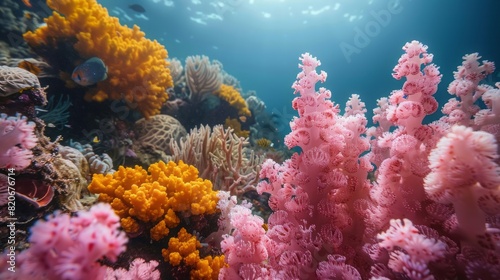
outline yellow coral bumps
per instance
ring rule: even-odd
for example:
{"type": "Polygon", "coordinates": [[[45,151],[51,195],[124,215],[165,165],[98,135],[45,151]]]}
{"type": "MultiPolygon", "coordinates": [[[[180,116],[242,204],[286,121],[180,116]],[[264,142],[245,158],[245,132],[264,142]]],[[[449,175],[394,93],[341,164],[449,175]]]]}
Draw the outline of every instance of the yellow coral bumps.
{"type": "MultiPolygon", "coordinates": [[[[131,108],[136,108],[146,117],[158,114],[162,105],[168,98],[166,89],[173,86],[173,83],[168,66],[166,49],[159,43],[145,38],[145,34],[135,25],[131,28],[121,25],[117,18],[109,16],[108,11],[94,0],[47,0],[47,5],[54,10],[52,15],[45,19],[47,25],[39,28],[33,32],[24,33],[24,38],[35,51],[45,58],[48,56],[69,61],[73,64],[69,69],[64,69],[70,74],[73,68],[91,57],[100,57],[108,68],[108,78],[88,90],[86,94],[86,99],[100,102],[107,99],[118,100],[124,99],[131,108]],[[80,59],[72,59],[71,49],[79,55],[80,59]]],[[[61,76],[69,76],[67,73],[61,76]]]]}
{"type": "Polygon", "coordinates": [[[246,102],[237,90],[232,86],[226,85],[227,84],[222,84],[219,90],[214,93],[216,95],[222,99],[227,101],[230,105],[238,110],[238,114],[241,116],[247,116],[247,117],[251,116],[251,113],[248,107],[246,102]]]}
{"type": "Polygon", "coordinates": [[[190,234],[183,227],[179,232],[177,238],[170,238],[168,245],[168,249],[162,249],[162,255],[165,261],[170,263],[173,266],[186,265],[191,267],[192,269],[190,273],[192,279],[218,279],[218,275],[221,268],[227,266],[224,261],[224,255],[212,257],[213,256],[207,256],[203,258],[200,258],[198,249],[202,247],[201,243],[196,238],[196,237],[190,234]]]}
{"type": "Polygon", "coordinates": [[[126,168],[122,166],[113,174],[95,174],[89,188],[90,192],[99,194],[99,200],[110,204],[121,219],[121,223],[124,230],[130,233],[138,233],[142,227],[149,228],[152,240],[159,240],[169,234],[169,229],[177,226],[180,221],[179,215],[194,215],[215,213],[218,199],[217,192],[212,190],[212,182],[198,177],[198,171],[194,166],[188,165],[180,160],[178,164],[172,161],[165,163],[161,161],[150,166],[147,171],[138,166],[134,168],[126,168]]]}

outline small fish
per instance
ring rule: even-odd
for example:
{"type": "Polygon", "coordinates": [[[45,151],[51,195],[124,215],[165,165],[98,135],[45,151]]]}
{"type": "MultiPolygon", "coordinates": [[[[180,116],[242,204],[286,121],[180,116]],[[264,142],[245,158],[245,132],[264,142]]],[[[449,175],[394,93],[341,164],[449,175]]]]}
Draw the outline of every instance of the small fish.
{"type": "Polygon", "coordinates": [[[29,0],[22,0],[22,1],[26,6],[31,8],[32,6],[29,0]]]}
{"type": "Polygon", "coordinates": [[[107,73],[108,69],[104,63],[101,59],[96,57],[92,57],[86,61],[75,68],[72,74],[72,80],[80,85],[85,86],[89,86],[97,83],[106,79],[107,77],[107,73]]]}
{"type": "Polygon", "coordinates": [[[33,16],[31,12],[25,11],[24,12],[24,17],[29,20],[33,18],[33,16]]]}
{"type": "Polygon", "coordinates": [[[144,13],[146,11],[144,7],[138,4],[131,4],[133,5],[129,5],[128,7],[133,10],[139,13],[144,13]]]}
{"type": "Polygon", "coordinates": [[[36,75],[37,77],[42,71],[42,70],[34,64],[27,60],[24,60],[18,63],[18,67],[26,70],[36,75]]]}
{"type": "Polygon", "coordinates": [[[97,144],[98,143],[100,142],[100,138],[99,140],[98,136],[95,136],[92,141],[92,142],[97,144]]]}
{"type": "Polygon", "coordinates": [[[49,123],[48,122],[47,127],[51,128],[55,128],[56,127],[53,123],[49,123]]]}
{"type": "Polygon", "coordinates": [[[239,116],[239,120],[244,123],[245,122],[247,121],[247,117],[245,116],[239,116]]]}

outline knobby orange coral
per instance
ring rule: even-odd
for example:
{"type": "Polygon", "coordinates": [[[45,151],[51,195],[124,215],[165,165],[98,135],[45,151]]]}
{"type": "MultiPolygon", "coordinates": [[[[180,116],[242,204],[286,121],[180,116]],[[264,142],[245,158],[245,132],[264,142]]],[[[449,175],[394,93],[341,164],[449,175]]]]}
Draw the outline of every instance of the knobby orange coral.
{"type": "Polygon", "coordinates": [[[161,161],[150,166],[147,171],[141,167],[127,168],[122,166],[113,174],[95,174],[89,188],[90,192],[99,194],[99,201],[110,203],[116,213],[120,216],[122,227],[129,233],[139,233],[143,227],[150,230],[152,240],[159,240],[168,235],[171,228],[176,227],[180,222],[180,217],[192,215],[211,214],[215,213],[218,200],[216,191],[212,191],[212,182],[198,177],[198,171],[194,166],[188,165],[181,161],[177,164],[172,161],[165,163],[161,161]]]}
{"type": "Polygon", "coordinates": [[[232,86],[226,85],[227,84],[222,84],[219,89],[214,94],[222,99],[227,101],[231,106],[236,108],[238,110],[238,114],[241,116],[251,116],[251,113],[245,101],[238,91],[232,86]]]}
{"type": "Polygon", "coordinates": [[[190,234],[183,228],[179,232],[177,238],[170,238],[168,245],[168,249],[162,249],[162,255],[167,263],[168,262],[173,266],[186,265],[192,267],[192,269],[190,273],[191,279],[218,279],[219,270],[226,265],[224,261],[224,255],[216,256],[215,257],[209,256],[202,258],[199,255],[200,253],[198,249],[202,247],[201,243],[196,238],[196,237],[190,234]]]}
{"type": "Polygon", "coordinates": [[[31,47],[40,55],[50,61],[50,58],[68,60],[71,68],[60,70],[67,72],[61,76],[68,76],[74,67],[91,57],[100,57],[108,67],[108,78],[88,90],[86,94],[86,99],[100,102],[107,99],[118,100],[124,99],[131,108],[137,108],[146,118],[159,113],[161,106],[167,99],[166,89],[173,86],[172,80],[168,66],[166,49],[160,43],[145,38],[145,34],[135,25],[131,28],[120,24],[118,18],[109,16],[108,11],[94,0],[47,0],[47,5],[54,10],[53,14],[45,19],[46,25],[39,28],[33,32],[30,31],[24,34],[24,38],[31,47]],[[68,49],[73,49],[79,56],[78,60],[70,58],[74,53],[68,53],[68,49]]]}

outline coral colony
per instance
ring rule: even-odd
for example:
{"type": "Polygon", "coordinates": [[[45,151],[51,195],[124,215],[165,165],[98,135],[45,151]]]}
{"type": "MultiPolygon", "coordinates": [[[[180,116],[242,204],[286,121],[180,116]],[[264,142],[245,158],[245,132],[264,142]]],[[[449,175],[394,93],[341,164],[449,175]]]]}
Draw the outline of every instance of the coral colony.
{"type": "Polygon", "coordinates": [[[443,109],[445,116],[430,124],[421,124],[424,116],[434,113],[439,106],[434,98],[441,76],[425,46],[415,40],[404,45],[405,54],[401,57],[393,75],[396,79],[407,78],[401,90],[393,91],[388,99],[381,99],[373,120],[380,125],[367,129],[364,105],[355,94],[348,100],[344,115],[340,115],[340,108],[329,100],[331,93],[322,87],[315,93],[315,84],[326,80],[326,72],[315,72],[321,62],[307,53],[301,56],[300,72],[292,87],[301,95],[291,103],[300,115],[291,122],[292,132],[284,138],[288,148],[300,147],[301,151],[280,165],[269,159],[262,166],[257,192],[270,194],[269,205],[273,211],[264,230],[262,218],[251,215],[250,210],[242,206],[234,206],[229,215],[234,232],[225,236],[221,246],[229,266],[222,269],[220,276],[224,279],[389,279],[449,279],[464,277],[471,279],[496,279],[500,276],[498,230],[500,170],[498,163],[499,116],[493,108],[500,98],[500,89],[478,83],[495,69],[493,63],[485,61],[480,66],[478,54],[464,56],[463,66],[459,66],[448,92],[459,97],[450,99],[443,109]],[[473,103],[482,97],[488,108],[481,110],[473,103]],[[376,180],[367,180],[367,172],[373,172],[374,164],[376,180]]]}
{"type": "Polygon", "coordinates": [[[372,119],[374,126],[368,127],[365,103],[354,93],[343,110],[331,100],[332,92],[316,85],[328,79],[319,60],[306,52],[300,58],[300,72],[292,86],[296,96],[291,105],[299,114],[290,121],[291,131],[279,147],[271,116],[255,93],[243,94],[238,80],[222,70],[222,64],[205,56],[189,56],[184,66],[175,58],[168,60],[165,48],[156,41],[149,41],[138,27],[124,27],[94,0],[47,0],[47,5],[54,11],[40,28],[24,33],[24,39],[45,64],[20,64],[0,67],[0,223],[6,227],[0,232],[4,253],[0,255],[0,279],[75,280],[98,279],[396,279],[500,279],[500,164],[498,141],[500,137],[500,82],[493,86],[480,83],[496,69],[476,53],[465,55],[447,90],[451,98],[441,106],[435,98],[442,76],[426,46],[417,41],[408,42],[392,73],[394,78],[402,81],[401,89],[392,91],[388,97],[379,99],[372,119]],[[37,112],[55,92],[40,85],[40,76],[19,67],[25,65],[40,75],[49,75],[51,66],[57,89],[74,93],[66,96],[74,102],[83,97],[95,108],[90,123],[109,124],[114,129],[84,132],[83,143],[46,136],[51,127],[37,112]],[[92,57],[101,59],[102,75],[88,88],[71,80],[72,70],[92,57]],[[441,110],[440,118],[430,123],[423,120],[441,110]],[[208,124],[203,113],[217,115],[208,124]],[[105,121],[101,111],[114,116],[105,121]],[[69,67],[58,61],[66,56],[69,67]]]}

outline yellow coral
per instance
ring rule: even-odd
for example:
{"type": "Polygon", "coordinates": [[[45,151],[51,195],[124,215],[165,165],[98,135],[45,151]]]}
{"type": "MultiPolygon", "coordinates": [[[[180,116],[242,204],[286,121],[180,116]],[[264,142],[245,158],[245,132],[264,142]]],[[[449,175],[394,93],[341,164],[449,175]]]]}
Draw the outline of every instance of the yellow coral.
{"type": "Polygon", "coordinates": [[[256,140],[255,139],[255,144],[259,147],[265,149],[269,148],[270,147],[271,147],[272,142],[268,139],[264,138],[260,138],[256,140]]]}
{"type": "Polygon", "coordinates": [[[236,119],[230,118],[226,118],[224,125],[225,128],[231,127],[234,131],[233,132],[239,137],[241,137],[248,138],[250,134],[250,131],[241,129],[241,123],[236,119]]]}
{"type": "Polygon", "coordinates": [[[178,215],[195,215],[216,213],[217,192],[212,190],[212,182],[198,177],[198,171],[194,166],[188,165],[181,161],[177,164],[172,161],[165,163],[161,161],[150,166],[147,171],[138,166],[134,168],[126,168],[122,166],[113,174],[95,174],[89,188],[92,193],[99,193],[99,200],[110,204],[120,217],[124,230],[131,233],[138,233],[141,221],[144,226],[150,226],[150,235],[153,240],[158,240],[168,235],[170,229],[176,227],[180,222],[178,215]]]}
{"type": "Polygon", "coordinates": [[[168,249],[162,249],[162,255],[165,261],[169,262],[172,266],[180,266],[183,260],[185,265],[192,267],[190,274],[192,279],[218,279],[218,275],[221,268],[228,265],[224,262],[224,255],[214,257],[210,256],[200,258],[198,249],[201,248],[201,243],[196,238],[196,237],[190,234],[183,228],[179,232],[177,238],[170,238],[168,246],[168,249]]]}
{"type": "Polygon", "coordinates": [[[219,90],[213,93],[220,98],[227,101],[230,105],[238,110],[238,114],[241,116],[247,116],[247,117],[251,116],[251,113],[248,107],[246,102],[237,90],[232,86],[222,84],[219,90]]]}
{"type": "Polygon", "coordinates": [[[35,51],[45,58],[52,57],[59,60],[63,57],[69,60],[71,68],[63,69],[63,76],[68,77],[74,67],[91,57],[100,57],[108,67],[108,78],[88,90],[85,99],[101,102],[107,99],[118,100],[124,99],[132,108],[136,107],[146,117],[158,114],[162,105],[168,98],[166,89],[173,86],[172,80],[168,66],[166,49],[160,43],[145,38],[144,33],[135,25],[131,28],[119,24],[118,18],[109,16],[108,11],[94,0],[47,0],[47,5],[54,10],[52,15],[45,19],[46,25],[39,28],[33,32],[30,31],[24,34],[24,38],[35,51]],[[80,58],[75,60],[70,57],[75,53],[68,53],[68,49],[72,49],[77,52],[80,58]]]}

